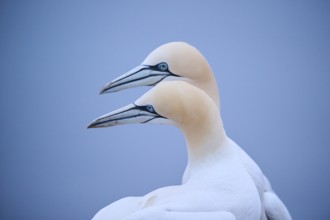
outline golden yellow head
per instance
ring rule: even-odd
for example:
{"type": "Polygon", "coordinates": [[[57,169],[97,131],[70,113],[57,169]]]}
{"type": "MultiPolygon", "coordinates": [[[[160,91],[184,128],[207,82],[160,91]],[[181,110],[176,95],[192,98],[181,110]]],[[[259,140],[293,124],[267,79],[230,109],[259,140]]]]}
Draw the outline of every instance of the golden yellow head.
{"type": "Polygon", "coordinates": [[[163,45],[157,48],[148,55],[142,63],[142,64],[113,80],[102,89],[101,93],[105,93],[114,92],[139,86],[152,86],[165,81],[185,81],[199,88],[207,93],[219,108],[219,94],[216,81],[210,66],[204,57],[195,47],[183,42],[172,42],[163,45]]]}

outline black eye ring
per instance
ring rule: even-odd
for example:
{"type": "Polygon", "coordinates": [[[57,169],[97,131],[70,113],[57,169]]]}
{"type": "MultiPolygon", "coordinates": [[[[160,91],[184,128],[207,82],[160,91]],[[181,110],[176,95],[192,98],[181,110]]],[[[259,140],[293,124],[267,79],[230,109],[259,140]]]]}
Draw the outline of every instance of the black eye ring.
{"type": "Polygon", "coordinates": [[[152,105],[146,105],[146,109],[151,113],[154,113],[155,111],[152,105]]]}
{"type": "Polygon", "coordinates": [[[168,69],[168,64],[164,62],[160,63],[157,65],[157,68],[161,71],[167,71],[168,69]]]}

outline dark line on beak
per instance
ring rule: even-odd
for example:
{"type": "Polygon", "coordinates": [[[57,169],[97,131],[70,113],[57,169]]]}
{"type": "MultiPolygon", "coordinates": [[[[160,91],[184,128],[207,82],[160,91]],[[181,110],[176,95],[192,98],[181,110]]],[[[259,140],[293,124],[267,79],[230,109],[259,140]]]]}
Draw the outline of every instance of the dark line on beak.
{"type": "Polygon", "coordinates": [[[153,86],[157,84],[163,80],[167,77],[171,75],[171,74],[167,75],[166,76],[162,78],[158,81],[152,84],[148,85],[149,86],[153,86]]]}
{"type": "Polygon", "coordinates": [[[138,114],[136,115],[131,116],[120,118],[115,119],[111,119],[103,121],[102,121],[95,123],[94,123],[90,126],[95,126],[111,122],[115,121],[115,123],[116,125],[118,121],[127,119],[134,118],[141,116],[151,116],[147,114],[138,114]]]}
{"type": "Polygon", "coordinates": [[[143,122],[141,123],[147,123],[157,118],[162,118],[167,119],[164,117],[160,116],[156,116],[143,122]]]}
{"type": "Polygon", "coordinates": [[[114,83],[118,82],[131,76],[143,70],[148,69],[150,68],[146,67],[144,68],[142,68],[138,70],[137,71],[130,74],[129,75],[117,80],[118,81],[112,82],[114,83]]]}
{"type": "MultiPolygon", "coordinates": [[[[144,79],[148,78],[149,77],[156,76],[160,76],[164,74],[152,74],[150,75],[136,79],[132,80],[122,83],[116,84],[118,85],[110,86],[111,87],[104,90],[101,91],[104,92],[110,89],[116,88],[116,87],[130,83],[144,79]]],[[[158,83],[170,75],[170,74],[166,75],[162,78],[162,79],[157,82],[153,84],[150,85],[154,85],[158,83]]],[[[117,82],[120,80],[116,81],[117,82]]],[[[111,84],[113,84],[112,82],[111,84]]]]}

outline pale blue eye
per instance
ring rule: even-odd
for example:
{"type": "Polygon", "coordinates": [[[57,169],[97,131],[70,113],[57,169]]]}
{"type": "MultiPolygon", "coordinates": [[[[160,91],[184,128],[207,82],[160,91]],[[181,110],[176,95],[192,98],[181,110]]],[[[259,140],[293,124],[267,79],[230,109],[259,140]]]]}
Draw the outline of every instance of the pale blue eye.
{"type": "Polygon", "coordinates": [[[149,105],[146,105],[146,108],[149,112],[154,113],[155,112],[153,106],[149,105]]]}
{"type": "Polygon", "coordinates": [[[167,63],[163,62],[159,64],[157,65],[159,66],[157,66],[160,71],[164,71],[168,70],[168,66],[167,63]]]}

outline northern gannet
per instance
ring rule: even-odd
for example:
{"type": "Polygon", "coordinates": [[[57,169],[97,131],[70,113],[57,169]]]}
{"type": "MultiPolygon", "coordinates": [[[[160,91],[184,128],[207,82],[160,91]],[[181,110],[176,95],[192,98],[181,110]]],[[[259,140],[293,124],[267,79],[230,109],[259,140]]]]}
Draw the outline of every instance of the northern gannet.
{"type": "MultiPolygon", "coordinates": [[[[162,45],[150,53],[140,65],[106,84],[101,91],[101,94],[114,92],[138,86],[152,86],[162,81],[185,81],[205,91],[212,99],[220,111],[220,101],[218,87],[212,69],[202,54],[195,47],[183,42],[173,42],[162,45]]],[[[290,220],[291,216],[283,203],[274,192],[268,180],[254,160],[241,148],[234,142],[234,141],[230,140],[246,169],[252,178],[257,188],[264,208],[266,209],[263,213],[267,214],[268,219],[277,220],[290,220]]],[[[182,181],[183,183],[189,179],[189,169],[186,169],[182,181]]],[[[260,219],[266,219],[265,215],[260,219]]]]}
{"type": "Polygon", "coordinates": [[[97,213],[94,219],[114,219],[135,220],[140,219],[149,220],[178,220],[186,219],[195,220],[199,219],[246,220],[260,219],[261,211],[261,204],[255,184],[238,157],[232,141],[229,140],[225,132],[217,106],[204,91],[183,81],[166,81],[158,84],[153,88],[133,103],[97,118],[90,124],[89,128],[107,127],[125,124],[147,123],[175,125],[183,132],[187,145],[189,164],[188,168],[190,175],[186,182],[181,185],[160,188],[142,197],[128,198],[117,201],[97,213]]]}

